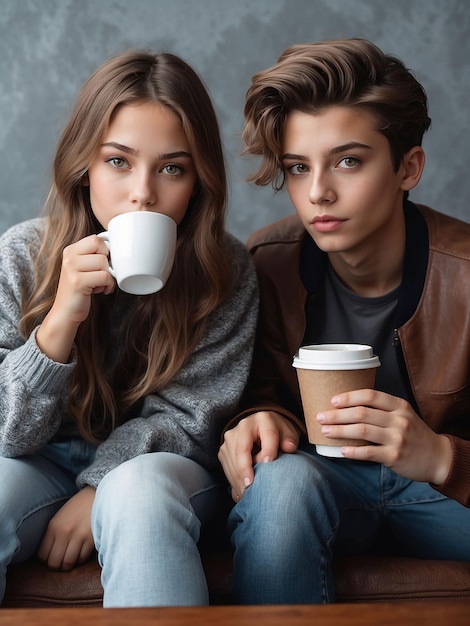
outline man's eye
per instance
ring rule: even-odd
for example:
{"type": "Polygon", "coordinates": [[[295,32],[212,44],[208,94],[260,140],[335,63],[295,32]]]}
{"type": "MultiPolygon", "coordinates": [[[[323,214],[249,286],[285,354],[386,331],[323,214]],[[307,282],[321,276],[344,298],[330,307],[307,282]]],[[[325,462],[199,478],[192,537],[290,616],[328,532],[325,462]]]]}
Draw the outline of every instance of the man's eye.
{"type": "Polygon", "coordinates": [[[360,162],[357,158],[350,156],[346,156],[348,157],[345,157],[339,162],[339,166],[347,169],[352,168],[357,166],[360,162]]]}
{"type": "Polygon", "coordinates": [[[287,169],[289,173],[296,175],[302,174],[308,171],[307,166],[303,164],[296,163],[288,167],[287,169]]]}

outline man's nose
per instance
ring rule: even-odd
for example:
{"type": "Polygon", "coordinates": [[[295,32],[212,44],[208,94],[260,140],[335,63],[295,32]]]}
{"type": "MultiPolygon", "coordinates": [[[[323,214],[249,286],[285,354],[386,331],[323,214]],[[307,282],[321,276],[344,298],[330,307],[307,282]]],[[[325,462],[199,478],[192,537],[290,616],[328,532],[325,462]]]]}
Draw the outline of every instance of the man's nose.
{"type": "Polygon", "coordinates": [[[336,194],[329,178],[325,173],[314,173],[312,176],[309,192],[309,199],[312,204],[332,203],[336,198],[336,194]]]}

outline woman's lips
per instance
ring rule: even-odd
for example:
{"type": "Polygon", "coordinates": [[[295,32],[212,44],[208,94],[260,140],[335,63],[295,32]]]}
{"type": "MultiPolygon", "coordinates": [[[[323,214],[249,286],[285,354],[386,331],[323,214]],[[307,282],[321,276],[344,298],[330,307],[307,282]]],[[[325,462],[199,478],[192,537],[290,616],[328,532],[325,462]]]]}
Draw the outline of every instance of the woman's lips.
{"type": "Polygon", "coordinates": [[[331,232],[337,229],[342,225],[345,220],[338,218],[334,216],[325,215],[313,218],[312,225],[316,231],[321,232],[331,232]]]}

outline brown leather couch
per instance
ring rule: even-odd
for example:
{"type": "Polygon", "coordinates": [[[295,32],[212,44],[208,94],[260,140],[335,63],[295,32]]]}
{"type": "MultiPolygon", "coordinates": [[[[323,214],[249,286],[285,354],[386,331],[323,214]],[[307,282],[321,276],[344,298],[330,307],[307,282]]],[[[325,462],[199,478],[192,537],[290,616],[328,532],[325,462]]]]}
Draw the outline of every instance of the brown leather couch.
{"type": "MultiPolygon", "coordinates": [[[[403,600],[470,598],[470,563],[453,561],[436,561],[397,557],[370,556],[366,557],[350,557],[336,564],[335,574],[337,601],[350,603],[403,600]]],[[[100,606],[102,602],[102,589],[100,581],[100,569],[95,556],[89,562],[68,572],[55,572],[48,570],[44,564],[36,560],[10,567],[7,579],[7,590],[2,607],[100,606]]],[[[232,554],[228,548],[221,550],[202,550],[201,554],[208,582],[211,604],[233,604],[232,591],[232,554]]]]}
{"type": "MultiPolygon", "coordinates": [[[[470,598],[470,562],[424,560],[391,556],[361,556],[344,559],[335,563],[335,583],[338,602],[349,603],[402,600],[445,599],[470,598]]],[[[101,571],[94,553],[88,562],[67,572],[58,572],[50,570],[40,561],[36,559],[20,564],[10,566],[7,573],[7,587],[2,607],[40,607],[101,606],[103,591],[100,580],[101,571]]],[[[209,588],[210,603],[214,605],[233,604],[232,587],[232,550],[226,529],[226,521],[232,502],[227,490],[223,490],[216,517],[211,525],[204,527],[199,546],[209,588]]],[[[378,541],[377,550],[383,552],[385,548],[390,555],[393,548],[384,536],[378,541]]]]}

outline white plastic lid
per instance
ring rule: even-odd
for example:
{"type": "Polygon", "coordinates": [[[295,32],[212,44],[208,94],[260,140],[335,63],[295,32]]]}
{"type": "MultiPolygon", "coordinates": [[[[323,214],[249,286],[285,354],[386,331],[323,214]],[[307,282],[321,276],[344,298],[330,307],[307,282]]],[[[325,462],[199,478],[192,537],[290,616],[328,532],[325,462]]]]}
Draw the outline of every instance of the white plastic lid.
{"type": "Polygon", "coordinates": [[[380,361],[378,357],[374,355],[371,346],[356,344],[315,344],[301,347],[298,352],[293,361],[293,366],[297,368],[319,370],[335,370],[366,369],[380,366],[380,361]]]}

